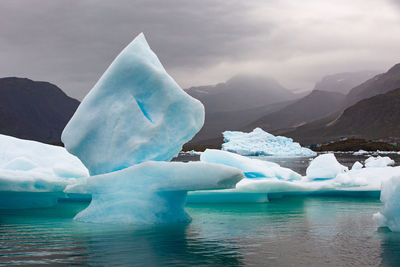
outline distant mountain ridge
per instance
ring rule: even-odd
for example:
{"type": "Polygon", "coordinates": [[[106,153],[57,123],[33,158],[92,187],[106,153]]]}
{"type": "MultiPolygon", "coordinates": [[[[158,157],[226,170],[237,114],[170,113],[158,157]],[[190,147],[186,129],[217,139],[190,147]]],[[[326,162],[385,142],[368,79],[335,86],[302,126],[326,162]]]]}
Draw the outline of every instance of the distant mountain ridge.
{"type": "Polygon", "coordinates": [[[340,93],[316,90],[313,90],[311,93],[278,111],[268,114],[253,122],[246,127],[246,130],[250,130],[259,127],[263,128],[264,130],[271,131],[288,128],[293,128],[324,117],[330,113],[337,110],[342,104],[345,98],[345,95],[340,93]]]}
{"type": "MultiPolygon", "coordinates": [[[[362,86],[367,83],[376,79],[376,77],[387,76],[382,74],[374,76],[377,71],[362,71],[360,72],[351,72],[334,74],[325,76],[315,85],[315,89],[303,97],[288,101],[280,102],[281,105],[274,104],[274,107],[267,105],[249,109],[242,109],[250,105],[249,103],[235,110],[228,110],[234,106],[238,106],[240,104],[230,105],[235,102],[226,87],[229,83],[239,80],[241,85],[244,86],[251,83],[245,83],[246,79],[236,77],[225,83],[217,85],[214,87],[203,87],[191,88],[187,92],[202,101],[206,108],[206,119],[204,127],[192,141],[192,143],[207,144],[210,142],[214,145],[221,140],[221,133],[225,130],[235,130],[250,131],[257,127],[260,127],[267,131],[277,134],[284,134],[298,128],[305,129],[301,126],[310,124],[314,134],[309,137],[319,137],[317,121],[322,120],[327,123],[329,123],[336,119],[347,106],[349,96],[340,92],[353,92],[355,88],[362,86]],[[219,99],[215,96],[220,94],[224,96],[219,99]],[[229,107],[223,107],[224,100],[229,107]]],[[[279,83],[269,81],[264,84],[269,85],[276,90],[281,90],[279,83]]],[[[397,68],[392,68],[388,73],[392,73],[397,68]]],[[[256,99],[262,99],[266,96],[260,96],[256,99]]],[[[376,90],[375,95],[381,91],[376,90]]],[[[394,80],[393,75],[388,75],[394,80]]],[[[360,97],[364,98],[363,92],[360,97]]],[[[253,94],[250,89],[249,94],[253,94]]]]}
{"type": "Polygon", "coordinates": [[[344,94],[348,94],[351,89],[370,79],[381,72],[375,71],[361,71],[359,72],[351,72],[339,73],[325,76],[319,81],[315,84],[314,90],[325,91],[340,93],[344,94]]]}
{"type": "Polygon", "coordinates": [[[400,88],[382,94],[376,95],[370,98],[364,99],[344,110],[342,114],[337,113],[319,120],[297,128],[284,134],[288,136],[300,141],[305,144],[320,143],[332,140],[336,140],[342,137],[351,137],[367,139],[375,139],[391,137],[400,137],[400,88]]]}
{"type": "Polygon", "coordinates": [[[354,104],[363,99],[365,99],[376,95],[385,93],[391,91],[395,89],[400,88],[400,64],[396,64],[385,73],[377,75],[352,89],[347,96],[345,107],[348,107],[354,104]]]}
{"type": "Polygon", "coordinates": [[[310,122],[295,129],[280,130],[280,134],[289,136],[305,144],[318,143],[334,140],[346,136],[364,138],[368,139],[373,138],[380,138],[392,136],[400,136],[400,132],[397,132],[394,122],[390,113],[384,113],[389,109],[393,114],[397,114],[396,106],[393,106],[398,96],[396,93],[384,95],[400,88],[400,64],[396,64],[386,72],[375,76],[350,90],[340,109],[327,115],[326,117],[310,122]],[[380,129],[367,126],[368,122],[372,124],[379,125],[380,129]],[[386,107],[383,100],[388,101],[386,107]],[[366,103],[372,106],[367,108],[366,103]],[[394,98],[392,101],[390,97],[394,98]],[[354,114],[358,112],[357,116],[354,114]],[[350,120],[352,117],[354,121],[350,120]]]}
{"type": "MultiPolygon", "coordinates": [[[[318,143],[336,139],[343,136],[366,138],[381,138],[389,135],[400,136],[395,116],[400,115],[397,111],[400,83],[400,63],[383,73],[375,76],[354,87],[347,95],[342,94],[334,91],[349,90],[345,87],[362,77],[374,74],[370,72],[355,73],[353,78],[350,73],[341,73],[327,76],[317,83],[315,88],[321,88],[312,91],[303,97],[288,90],[272,79],[263,77],[243,75],[234,77],[226,82],[215,85],[188,88],[186,92],[203,102],[206,110],[206,118],[204,126],[190,143],[197,145],[213,145],[221,142],[221,133],[226,130],[242,130],[247,131],[259,127],[276,134],[288,136],[305,144],[318,143]],[[346,86],[341,82],[346,75],[346,86]]],[[[0,133],[26,139],[60,145],[61,132],[79,105],[79,101],[68,96],[59,87],[47,82],[39,82],[24,78],[10,77],[0,79],[0,133]]]]}
{"type": "Polygon", "coordinates": [[[297,95],[285,88],[273,79],[264,77],[247,75],[239,75],[232,78],[226,82],[208,86],[191,87],[185,90],[188,94],[202,102],[205,107],[206,112],[210,114],[212,113],[219,112],[243,110],[265,106],[270,104],[292,100],[297,98],[297,95]]]}
{"type": "Polygon", "coordinates": [[[26,78],[8,77],[6,78],[0,78],[0,133],[24,139],[34,140],[51,144],[61,144],[61,133],[67,123],[72,116],[79,105],[79,101],[66,95],[60,88],[48,82],[34,81],[26,78]]]}

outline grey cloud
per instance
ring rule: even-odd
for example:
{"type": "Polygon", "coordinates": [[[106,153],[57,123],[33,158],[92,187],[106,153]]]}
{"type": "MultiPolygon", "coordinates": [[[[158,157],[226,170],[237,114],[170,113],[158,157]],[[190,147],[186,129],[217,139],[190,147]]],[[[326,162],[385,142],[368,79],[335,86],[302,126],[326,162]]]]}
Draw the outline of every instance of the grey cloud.
{"type": "MultiPolygon", "coordinates": [[[[393,27],[384,26],[386,19],[378,17],[368,22],[382,23],[383,33],[371,43],[357,21],[368,19],[360,13],[347,12],[344,6],[331,21],[307,11],[311,8],[327,8],[319,5],[321,1],[311,0],[309,6],[303,7],[294,5],[289,1],[238,1],[214,1],[210,0],[196,1],[175,0],[171,1],[127,1],[109,1],[79,0],[69,1],[38,0],[22,1],[5,0],[0,2],[0,76],[23,76],[35,79],[52,81],[73,96],[82,98],[93,85],[118,53],[140,32],[144,32],[151,46],[170,73],[185,87],[222,81],[239,72],[258,72],[276,77],[291,88],[309,86],[323,75],[332,72],[357,70],[361,68],[384,68],[395,62],[400,39],[391,36],[400,32],[393,32],[393,27]],[[394,45],[384,45],[390,39],[394,45]],[[379,57],[370,55],[379,53],[383,48],[379,57]]],[[[375,0],[365,0],[371,3],[375,0]]]]}

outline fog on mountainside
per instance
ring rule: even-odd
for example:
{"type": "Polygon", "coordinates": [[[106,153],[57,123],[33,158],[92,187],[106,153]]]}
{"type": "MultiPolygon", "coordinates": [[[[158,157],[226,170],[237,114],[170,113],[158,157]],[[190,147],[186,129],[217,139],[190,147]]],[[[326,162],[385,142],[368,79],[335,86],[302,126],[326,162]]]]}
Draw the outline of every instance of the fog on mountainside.
{"type": "Polygon", "coordinates": [[[343,107],[321,119],[309,123],[301,126],[294,130],[280,131],[280,133],[294,138],[306,144],[319,143],[337,139],[344,136],[353,136],[363,138],[382,138],[396,136],[400,135],[395,126],[397,122],[393,116],[397,116],[398,104],[395,100],[399,94],[387,94],[385,97],[381,95],[400,88],[400,64],[396,64],[385,73],[377,75],[352,89],[346,97],[343,103],[343,107]],[[394,98],[392,101],[390,97],[394,98]]]}
{"type": "Polygon", "coordinates": [[[359,72],[351,72],[339,73],[331,75],[328,75],[324,77],[319,81],[315,84],[314,90],[334,92],[345,94],[348,94],[351,89],[357,86],[378,74],[382,72],[374,71],[361,71],[359,72]]]}
{"type": "Polygon", "coordinates": [[[243,110],[265,106],[271,104],[295,99],[297,95],[285,88],[273,79],[260,76],[239,75],[232,78],[226,82],[208,86],[193,87],[186,89],[187,93],[201,101],[205,107],[207,113],[211,114],[211,113],[228,111],[243,110]]]}

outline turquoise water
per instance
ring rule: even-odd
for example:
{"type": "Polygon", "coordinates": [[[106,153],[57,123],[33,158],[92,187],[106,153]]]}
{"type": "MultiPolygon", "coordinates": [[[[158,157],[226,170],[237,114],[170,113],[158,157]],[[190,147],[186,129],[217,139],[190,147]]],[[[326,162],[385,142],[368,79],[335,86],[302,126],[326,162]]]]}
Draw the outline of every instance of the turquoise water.
{"type": "Polygon", "coordinates": [[[324,197],[294,197],[274,200],[268,203],[258,204],[204,205],[188,205],[187,210],[193,219],[192,223],[171,226],[141,227],[90,224],[75,222],[72,218],[78,211],[86,207],[87,203],[59,203],[55,208],[1,211],[0,222],[0,264],[8,265],[15,264],[99,265],[160,266],[197,266],[201,265],[222,266],[244,266],[248,265],[269,266],[400,266],[400,234],[392,233],[384,229],[378,230],[371,216],[380,209],[381,203],[376,198],[324,197]]]}

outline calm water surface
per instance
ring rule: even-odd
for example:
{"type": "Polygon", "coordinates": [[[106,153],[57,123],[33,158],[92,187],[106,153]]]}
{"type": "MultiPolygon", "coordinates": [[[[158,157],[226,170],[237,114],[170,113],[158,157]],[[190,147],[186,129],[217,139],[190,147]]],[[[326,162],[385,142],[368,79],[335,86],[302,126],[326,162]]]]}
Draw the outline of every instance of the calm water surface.
{"type": "Polygon", "coordinates": [[[87,203],[59,203],[57,207],[46,209],[0,211],[0,264],[7,265],[48,264],[52,265],[133,266],[243,266],[251,265],[270,266],[400,266],[400,235],[384,229],[378,229],[371,216],[381,208],[379,199],[369,198],[364,199],[344,197],[293,197],[274,200],[268,203],[258,204],[188,205],[186,209],[193,219],[191,223],[171,226],[141,227],[91,224],[75,222],[72,218],[80,210],[86,207],[87,203]]]}

